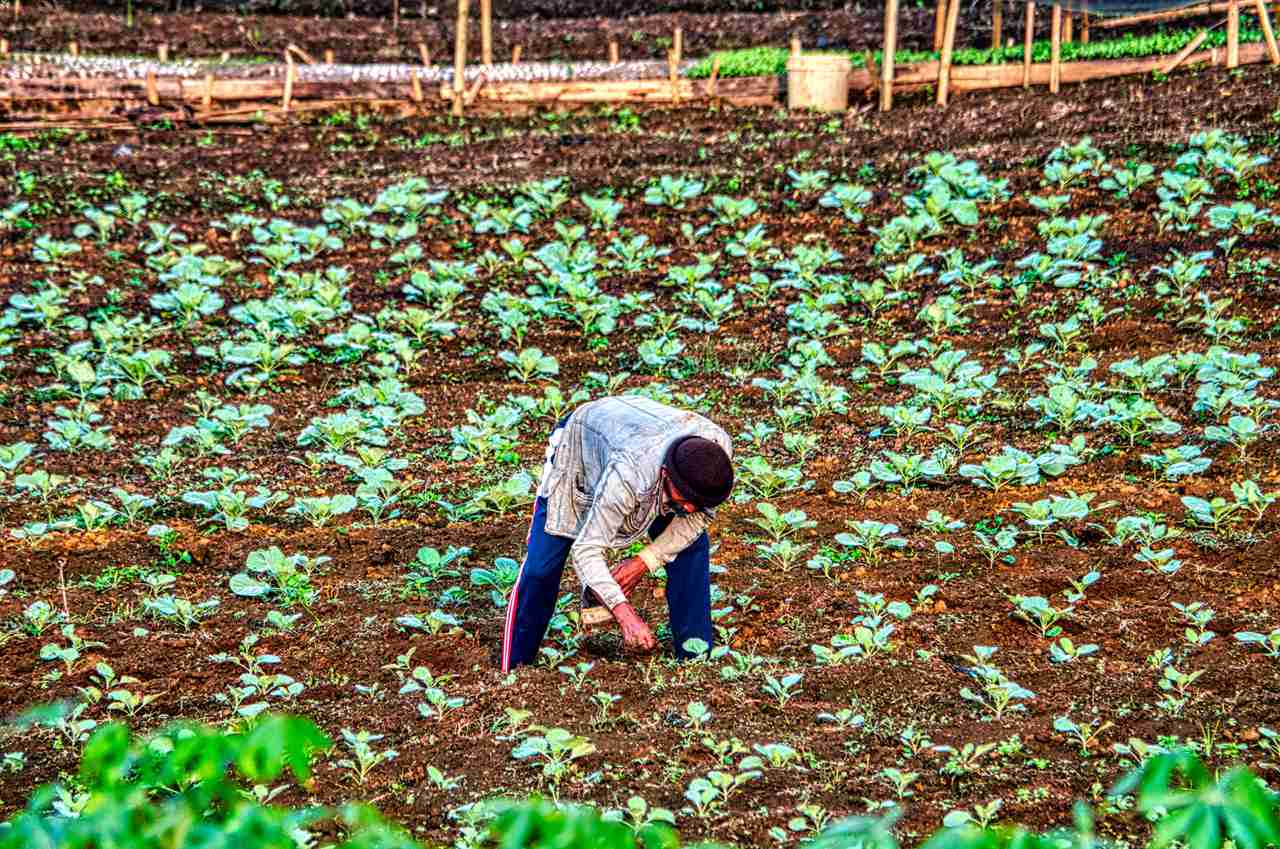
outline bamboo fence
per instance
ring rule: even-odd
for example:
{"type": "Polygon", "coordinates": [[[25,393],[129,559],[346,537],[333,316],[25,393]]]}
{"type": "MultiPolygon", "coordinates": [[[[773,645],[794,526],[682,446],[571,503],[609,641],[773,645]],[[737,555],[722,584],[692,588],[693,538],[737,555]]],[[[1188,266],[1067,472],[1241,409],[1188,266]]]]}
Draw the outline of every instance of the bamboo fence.
{"type": "MultiPolygon", "coordinates": [[[[683,52],[683,31],[675,28],[665,78],[632,80],[590,79],[551,81],[492,80],[491,0],[479,0],[481,20],[481,71],[467,83],[465,72],[468,66],[467,19],[470,0],[459,0],[452,78],[445,82],[426,82],[415,69],[406,81],[318,80],[297,74],[296,61],[315,66],[315,59],[293,44],[286,47],[284,78],[220,78],[212,66],[199,77],[164,75],[164,68],[149,69],[144,78],[0,76],[0,129],[46,128],[52,125],[122,127],[164,120],[200,124],[286,121],[291,114],[362,108],[408,116],[447,109],[454,115],[522,112],[537,108],[627,103],[659,105],[777,105],[786,101],[786,78],[779,76],[721,79],[717,60],[708,80],[684,79],[677,73],[683,52]]],[[[1238,65],[1268,61],[1280,66],[1280,56],[1267,12],[1267,0],[1229,0],[1159,14],[1096,22],[1098,29],[1198,13],[1227,12],[1229,41],[1225,49],[1199,50],[1204,32],[1174,57],[1061,62],[1061,44],[1071,38],[1064,0],[1052,3],[1051,62],[1030,61],[1036,0],[1025,0],[1023,62],[1004,65],[958,66],[952,64],[960,0],[938,0],[935,40],[943,55],[939,61],[894,66],[898,0],[885,0],[885,62],[851,70],[849,88],[878,100],[882,111],[890,109],[895,95],[935,86],[937,103],[945,105],[952,93],[1043,85],[1057,93],[1061,84],[1156,72],[1168,72],[1183,65],[1238,65]],[[1238,19],[1242,4],[1258,15],[1265,35],[1263,43],[1240,45],[1238,19]]],[[[1004,0],[992,0],[996,26],[1002,25],[1004,0]]],[[[619,64],[617,41],[609,40],[608,63],[619,64]]],[[[426,45],[418,43],[422,66],[432,65],[426,45]]],[[[1081,37],[1086,37],[1089,15],[1081,13],[1081,37]]],[[[0,39],[0,58],[8,58],[8,44],[0,39]]],[[[800,38],[792,37],[791,52],[800,52],[800,38]]],[[[324,64],[333,65],[333,51],[325,50],[324,64]]],[[[520,45],[514,46],[512,64],[519,63],[520,45]]],[[[68,52],[78,56],[81,47],[72,41],[68,52]]],[[[168,46],[161,44],[159,55],[167,60],[168,46]]]]}
{"type": "MultiPolygon", "coordinates": [[[[47,127],[50,123],[118,125],[168,120],[198,124],[276,122],[301,113],[361,107],[408,116],[449,109],[459,98],[451,83],[424,85],[415,77],[410,83],[297,81],[290,75],[283,80],[255,79],[220,79],[208,74],[203,79],[150,77],[145,80],[103,79],[46,79],[0,80],[0,128],[47,127]]],[[[485,85],[483,77],[461,94],[468,112],[484,114],[503,113],[556,105],[566,107],[621,103],[663,105],[681,104],[776,105],[785,101],[785,77],[770,77],[619,81],[512,82],[485,85]]],[[[1019,87],[1025,83],[1048,86],[1055,72],[1052,62],[990,66],[952,66],[947,80],[952,93],[1019,87]]],[[[1170,56],[1063,63],[1056,68],[1061,84],[1169,70],[1170,56]]],[[[940,61],[898,66],[892,84],[893,94],[917,91],[937,84],[940,61]]],[[[852,70],[849,89],[873,97],[882,90],[878,73],[865,67],[852,70]]],[[[1228,51],[1219,47],[1176,58],[1176,65],[1225,65],[1228,51]]],[[[1266,43],[1240,45],[1238,62],[1245,65],[1270,59],[1266,43]]]]}

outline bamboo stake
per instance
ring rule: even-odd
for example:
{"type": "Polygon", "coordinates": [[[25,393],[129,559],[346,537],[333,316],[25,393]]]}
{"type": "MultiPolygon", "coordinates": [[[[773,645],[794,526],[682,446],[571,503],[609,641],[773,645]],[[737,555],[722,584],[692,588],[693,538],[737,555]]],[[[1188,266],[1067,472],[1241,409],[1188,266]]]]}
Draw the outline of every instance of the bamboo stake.
{"type": "Polygon", "coordinates": [[[961,0],[950,0],[938,73],[938,83],[936,103],[941,106],[946,106],[948,101],[950,82],[950,75],[959,11],[961,0]]]}
{"type": "Polygon", "coordinates": [[[423,66],[428,66],[431,64],[430,59],[430,54],[428,49],[424,42],[420,41],[418,43],[418,50],[420,61],[423,66]]]}
{"type": "Polygon", "coordinates": [[[895,70],[895,59],[897,40],[897,28],[899,11],[898,0],[885,0],[884,21],[884,34],[883,51],[880,72],[880,111],[887,112],[893,107],[893,81],[895,70]]]}
{"type": "Polygon", "coordinates": [[[214,74],[206,74],[204,80],[204,91],[202,97],[202,106],[205,111],[212,109],[213,98],[214,74]]]}
{"type": "Polygon", "coordinates": [[[13,8],[13,16],[15,20],[21,15],[22,9],[22,4],[21,0],[15,0],[13,8]]]}
{"type": "Polygon", "coordinates": [[[1025,7],[1024,42],[1023,65],[1023,88],[1030,88],[1035,15],[1035,0],[1026,0],[1025,7]]]}
{"type": "Polygon", "coordinates": [[[393,0],[393,31],[398,31],[400,20],[400,0],[393,0]]]}
{"type": "Polygon", "coordinates": [[[619,46],[617,41],[614,37],[609,40],[608,46],[609,64],[612,65],[616,65],[620,64],[619,46]]]}
{"type": "Polygon", "coordinates": [[[422,103],[424,99],[420,78],[416,70],[411,72],[411,94],[412,100],[416,103],[422,103]]]}
{"type": "Polygon", "coordinates": [[[1056,1],[1053,6],[1051,26],[1051,60],[1049,89],[1051,93],[1058,93],[1060,89],[1061,67],[1062,10],[1060,3],[1056,1]]]}
{"type": "Polygon", "coordinates": [[[469,5],[469,0],[458,0],[455,42],[453,92],[454,92],[452,112],[454,117],[463,117],[463,104],[464,80],[467,51],[467,28],[469,5]]]}
{"type": "Polygon", "coordinates": [[[285,55],[287,66],[282,99],[281,108],[284,113],[288,113],[290,108],[293,96],[293,89],[295,77],[295,64],[291,53],[286,50],[285,55]]]}
{"type": "Polygon", "coordinates": [[[671,101],[676,104],[679,100],[678,81],[678,63],[674,46],[668,52],[668,80],[671,90],[671,101]]]}
{"type": "Polygon", "coordinates": [[[230,51],[223,50],[221,54],[220,61],[225,64],[230,61],[231,56],[230,51]]]}
{"type": "Polygon", "coordinates": [[[1188,44],[1172,57],[1170,61],[1160,69],[1163,74],[1169,74],[1183,63],[1191,54],[1195,52],[1208,36],[1208,30],[1203,30],[1188,43],[1188,44]]]}
{"type": "Polygon", "coordinates": [[[940,52],[942,48],[947,12],[948,3],[947,0],[937,0],[935,15],[935,22],[933,41],[933,52],[940,52]]]}
{"type": "Polygon", "coordinates": [[[1086,9],[1081,16],[1081,42],[1085,44],[1090,43],[1090,17],[1086,9]]]}
{"type": "Polygon", "coordinates": [[[1239,32],[1240,28],[1239,11],[1239,0],[1229,0],[1227,19],[1227,58],[1226,65],[1229,70],[1239,67],[1239,32]]]}
{"type": "Polygon", "coordinates": [[[998,50],[1002,46],[1003,12],[1004,0],[993,0],[992,27],[992,50],[998,50]]]}
{"type": "Polygon", "coordinates": [[[678,26],[673,30],[672,47],[673,53],[677,64],[683,59],[683,31],[682,27],[678,26]]]}
{"type": "Polygon", "coordinates": [[[9,43],[7,38],[0,39],[0,55],[7,59],[9,55],[9,43]]]}
{"type": "Polygon", "coordinates": [[[335,64],[335,54],[333,50],[327,47],[324,52],[324,63],[327,65],[331,65],[335,64]]]}
{"type": "Polygon", "coordinates": [[[492,0],[481,0],[480,4],[481,26],[481,45],[482,63],[486,66],[491,66],[493,62],[492,35],[492,0]]]}
{"type": "Polygon", "coordinates": [[[512,51],[511,64],[515,65],[520,63],[523,47],[518,44],[513,46],[512,51]]]}
{"type": "Polygon", "coordinates": [[[145,82],[146,97],[149,104],[154,107],[160,104],[156,76],[154,72],[149,70],[146,75],[145,82]]]}
{"type": "Polygon", "coordinates": [[[1073,23],[1074,17],[1069,9],[1064,10],[1063,23],[1063,33],[1062,37],[1063,43],[1072,43],[1073,39],[1073,23]]]}
{"type": "Polygon", "coordinates": [[[712,99],[716,98],[717,94],[721,58],[717,53],[713,58],[711,73],[708,83],[707,90],[707,96],[712,99]]]}
{"type": "Polygon", "coordinates": [[[157,53],[159,62],[163,63],[168,61],[169,53],[169,47],[167,43],[162,43],[158,46],[157,53]]]}
{"type": "Polygon", "coordinates": [[[1165,11],[1135,15],[1120,18],[1102,19],[1095,25],[1100,29],[1124,28],[1140,24],[1157,22],[1187,17],[1223,12],[1227,10],[1228,6],[1227,2],[1212,2],[1165,11]]]}
{"type": "Polygon", "coordinates": [[[798,35],[792,35],[790,39],[790,54],[791,58],[797,58],[801,55],[802,49],[801,41],[798,35]]]}
{"type": "Polygon", "coordinates": [[[73,59],[79,56],[79,49],[78,44],[75,40],[71,40],[68,45],[68,52],[73,59]]]}
{"type": "Polygon", "coordinates": [[[295,54],[307,64],[312,65],[316,64],[315,60],[305,51],[295,44],[291,44],[287,45],[286,50],[295,54]]]}
{"type": "Polygon", "coordinates": [[[1255,0],[1256,11],[1267,47],[1269,56],[1273,65],[1280,65],[1280,52],[1274,32],[1265,0],[1255,0]]]}

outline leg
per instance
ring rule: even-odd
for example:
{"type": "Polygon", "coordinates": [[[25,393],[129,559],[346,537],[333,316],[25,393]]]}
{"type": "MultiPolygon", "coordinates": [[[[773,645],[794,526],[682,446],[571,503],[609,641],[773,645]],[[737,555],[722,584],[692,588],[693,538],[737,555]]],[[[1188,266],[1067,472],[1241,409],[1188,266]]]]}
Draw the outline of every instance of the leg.
{"type": "Polygon", "coordinates": [[[704,532],[666,567],[667,577],[666,593],[670,625],[675,653],[678,658],[687,659],[692,656],[682,648],[687,640],[695,638],[702,640],[710,647],[713,643],[710,591],[710,545],[708,535],[704,532]]]}
{"type": "Polygon", "coordinates": [[[554,612],[564,565],[573,543],[572,539],[550,535],[545,532],[546,500],[537,498],[527,541],[527,553],[509,599],[503,640],[501,669],[506,673],[517,666],[533,662],[554,612]]]}

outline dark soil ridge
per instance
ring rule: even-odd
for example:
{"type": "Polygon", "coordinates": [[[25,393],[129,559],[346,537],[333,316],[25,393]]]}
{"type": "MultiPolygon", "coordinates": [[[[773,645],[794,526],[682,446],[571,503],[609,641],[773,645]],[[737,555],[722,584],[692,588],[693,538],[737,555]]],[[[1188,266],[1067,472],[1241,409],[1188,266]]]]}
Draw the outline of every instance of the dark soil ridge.
{"type": "MultiPolygon", "coordinates": [[[[854,8],[856,4],[842,0],[493,0],[493,15],[503,19],[616,17],[678,13],[718,14],[736,12],[825,11],[854,8]]],[[[184,3],[180,0],[139,0],[134,5],[136,10],[150,12],[170,12],[188,10],[221,11],[240,14],[309,15],[332,17],[390,18],[396,0],[247,0],[198,0],[194,3],[184,3]]],[[[456,6],[449,2],[401,0],[401,15],[422,17],[449,17],[456,6]]],[[[79,12],[119,12],[119,4],[74,0],[68,3],[58,3],[59,8],[79,12]]]]}
{"type": "MultiPolygon", "coordinates": [[[[455,20],[448,16],[404,19],[397,30],[388,17],[380,20],[286,16],[244,17],[219,13],[140,15],[135,29],[126,28],[122,14],[57,11],[45,14],[31,13],[16,22],[6,18],[0,25],[0,31],[15,51],[66,51],[69,40],[77,40],[82,54],[154,55],[161,44],[167,44],[173,58],[213,58],[228,50],[233,58],[278,57],[288,44],[296,44],[318,59],[331,48],[341,63],[419,62],[418,42],[425,43],[436,63],[451,61],[455,20]]],[[[715,50],[786,44],[792,34],[799,34],[807,47],[860,49],[881,44],[883,20],[879,13],[846,9],[818,12],[697,14],[693,13],[640,14],[628,9],[614,18],[599,11],[592,18],[496,20],[493,32],[495,58],[507,57],[518,44],[525,60],[599,61],[607,56],[610,38],[617,40],[622,60],[665,60],[674,28],[682,27],[685,57],[699,57],[715,50]]],[[[900,16],[900,48],[915,50],[932,48],[933,10],[904,7],[900,16]]],[[[976,41],[986,24],[980,16],[962,16],[957,43],[976,41]]],[[[473,17],[470,27],[472,61],[479,60],[479,22],[473,17]]]]}

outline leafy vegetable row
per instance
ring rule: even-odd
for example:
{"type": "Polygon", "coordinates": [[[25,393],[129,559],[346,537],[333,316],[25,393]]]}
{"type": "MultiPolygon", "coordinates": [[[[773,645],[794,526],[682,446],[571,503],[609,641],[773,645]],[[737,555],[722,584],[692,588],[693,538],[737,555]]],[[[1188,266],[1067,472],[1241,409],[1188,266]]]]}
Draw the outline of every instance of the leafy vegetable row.
{"type": "MultiPolygon", "coordinates": [[[[1179,30],[1162,30],[1146,35],[1126,34],[1119,38],[1087,43],[1074,42],[1062,44],[1062,61],[1135,58],[1175,54],[1190,42],[1201,32],[1197,27],[1179,30]]],[[[785,73],[788,56],[787,49],[772,47],[759,47],[715,53],[704,59],[688,71],[687,76],[694,79],[709,78],[714,58],[720,58],[720,77],[770,76],[785,73]]],[[[998,49],[964,48],[954,51],[953,62],[958,65],[990,65],[1022,62],[1024,46],[1016,44],[998,49]]],[[[898,50],[895,54],[895,63],[909,64],[938,60],[938,52],[898,50]]],[[[1048,40],[1033,43],[1033,61],[1046,63],[1051,57],[1051,46],[1048,40]]],[[[1224,46],[1226,39],[1225,31],[1215,30],[1209,33],[1204,43],[1205,48],[1224,46]]],[[[1259,30],[1241,29],[1241,43],[1261,42],[1263,36],[1259,30]]],[[[867,51],[849,52],[852,64],[857,68],[867,63],[867,51]]],[[[877,65],[881,60],[883,50],[869,53],[877,65]]]]}

